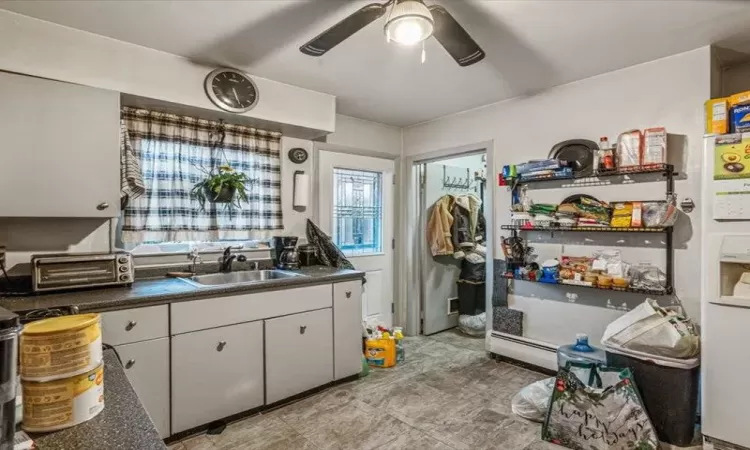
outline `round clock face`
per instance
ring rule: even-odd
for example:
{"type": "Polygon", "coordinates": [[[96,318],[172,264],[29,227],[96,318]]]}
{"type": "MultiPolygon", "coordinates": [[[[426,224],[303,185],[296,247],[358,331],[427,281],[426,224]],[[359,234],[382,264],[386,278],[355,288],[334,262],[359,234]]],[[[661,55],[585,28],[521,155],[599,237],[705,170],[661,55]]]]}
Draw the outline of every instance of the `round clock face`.
{"type": "Polygon", "coordinates": [[[220,108],[230,112],[239,113],[246,112],[255,106],[259,97],[257,87],[253,81],[245,74],[235,69],[220,68],[210,72],[205,81],[205,87],[206,93],[212,102],[220,108]]]}
{"type": "Polygon", "coordinates": [[[301,148],[293,148],[289,150],[288,155],[291,161],[295,163],[300,164],[306,161],[308,157],[308,153],[305,149],[301,148]]]}

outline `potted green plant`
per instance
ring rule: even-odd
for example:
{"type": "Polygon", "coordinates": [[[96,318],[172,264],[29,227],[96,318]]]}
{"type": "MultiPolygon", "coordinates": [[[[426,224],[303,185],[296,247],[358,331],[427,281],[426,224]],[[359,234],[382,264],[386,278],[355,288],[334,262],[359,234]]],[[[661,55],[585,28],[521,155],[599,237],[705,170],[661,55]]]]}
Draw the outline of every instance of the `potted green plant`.
{"type": "Polygon", "coordinates": [[[222,203],[232,207],[236,207],[241,208],[241,202],[248,202],[246,184],[254,182],[245,173],[237,172],[228,165],[223,165],[218,167],[218,172],[211,171],[207,173],[207,178],[194,185],[191,191],[191,196],[200,202],[200,209],[204,211],[206,201],[213,203],[222,203]]]}

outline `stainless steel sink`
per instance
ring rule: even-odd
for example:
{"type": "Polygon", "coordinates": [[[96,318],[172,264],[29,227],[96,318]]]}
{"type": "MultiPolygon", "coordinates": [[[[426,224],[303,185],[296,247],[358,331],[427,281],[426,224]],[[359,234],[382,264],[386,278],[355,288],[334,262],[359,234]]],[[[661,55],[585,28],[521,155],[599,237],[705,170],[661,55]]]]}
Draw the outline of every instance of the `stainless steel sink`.
{"type": "Polygon", "coordinates": [[[182,280],[199,287],[222,285],[229,285],[261,282],[280,279],[299,277],[304,275],[293,272],[278,270],[255,270],[253,271],[242,271],[227,273],[218,273],[194,276],[189,278],[182,278],[182,280]]]}

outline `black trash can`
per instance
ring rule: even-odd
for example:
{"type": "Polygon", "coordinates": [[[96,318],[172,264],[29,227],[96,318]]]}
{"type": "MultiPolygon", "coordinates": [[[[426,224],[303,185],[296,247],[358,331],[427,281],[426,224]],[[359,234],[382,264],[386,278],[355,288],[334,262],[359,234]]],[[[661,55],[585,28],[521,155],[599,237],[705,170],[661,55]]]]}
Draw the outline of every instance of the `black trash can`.
{"type": "Polygon", "coordinates": [[[459,314],[464,315],[476,315],[486,311],[486,301],[485,282],[477,282],[462,280],[457,280],[457,287],[459,303],[459,314]]]}
{"type": "Polygon", "coordinates": [[[626,367],[630,368],[646,409],[660,441],[682,447],[690,445],[694,437],[696,425],[699,388],[700,358],[683,360],[665,358],[624,349],[614,349],[607,347],[606,352],[607,365],[613,367],[626,367]]]}

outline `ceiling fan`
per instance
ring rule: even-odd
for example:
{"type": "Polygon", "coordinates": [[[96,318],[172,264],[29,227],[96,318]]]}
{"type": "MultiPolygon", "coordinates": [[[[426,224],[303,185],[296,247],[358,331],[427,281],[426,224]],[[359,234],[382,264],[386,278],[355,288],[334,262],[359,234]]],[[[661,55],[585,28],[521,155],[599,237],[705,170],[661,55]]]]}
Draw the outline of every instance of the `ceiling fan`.
{"type": "Polygon", "coordinates": [[[422,0],[389,0],[384,3],[372,3],[363,7],[300,47],[302,53],[316,57],[321,56],[372,22],[383,16],[390,9],[384,28],[387,40],[408,46],[422,43],[432,35],[456,61],[461,66],[468,66],[480,61],[485,57],[485,53],[466,31],[444,7],[438,5],[426,6],[422,0]]]}

